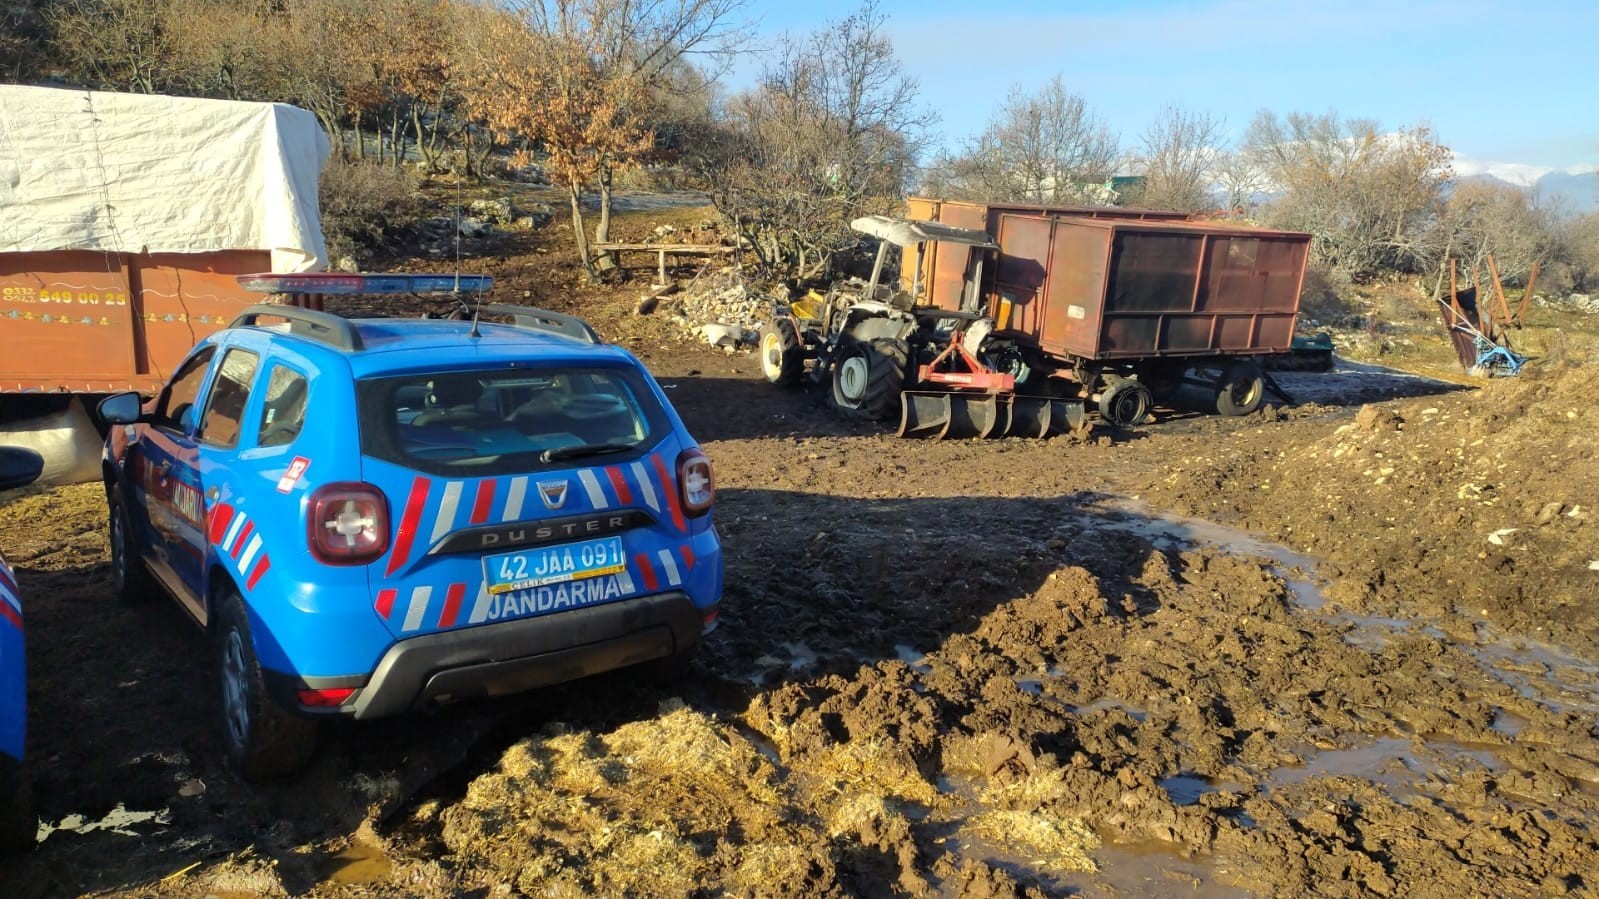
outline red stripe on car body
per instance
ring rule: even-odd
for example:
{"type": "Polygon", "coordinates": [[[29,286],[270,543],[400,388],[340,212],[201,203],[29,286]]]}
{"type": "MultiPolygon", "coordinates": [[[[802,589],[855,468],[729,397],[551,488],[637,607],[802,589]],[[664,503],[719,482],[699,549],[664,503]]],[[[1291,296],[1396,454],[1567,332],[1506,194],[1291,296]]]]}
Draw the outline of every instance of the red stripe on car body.
{"type": "Polygon", "coordinates": [[[253,521],[246,520],[230,551],[231,557],[237,560],[240,556],[254,530],[253,521]]]}
{"type": "Polygon", "coordinates": [[[696,556],[693,551],[692,546],[688,544],[684,544],[679,548],[685,565],[685,570],[692,570],[696,560],[696,556]]]}
{"type": "Polygon", "coordinates": [[[658,581],[653,568],[647,556],[638,553],[633,559],[639,570],[647,590],[654,591],[658,589],[658,581]]]}
{"type": "Polygon", "coordinates": [[[450,628],[455,624],[466,588],[465,583],[456,583],[450,585],[447,592],[446,598],[439,622],[439,628],[450,628]]]}
{"type": "Polygon", "coordinates": [[[414,479],[396,537],[395,542],[386,571],[386,575],[393,575],[408,559],[428,497],[431,482],[427,478],[418,476],[414,479]]]}
{"type": "Polygon", "coordinates": [[[380,616],[386,620],[390,617],[394,603],[397,597],[397,589],[383,589],[379,592],[375,607],[380,616]]]}
{"type": "Polygon", "coordinates": [[[254,589],[256,585],[270,567],[270,561],[268,556],[263,553],[251,572],[248,577],[246,585],[246,589],[254,589]]]}
{"type": "Polygon", "coordinates": [[[496,489],[494,480],[490,479],[482,481],[478,484],[470,521],[474,525],[482,524],[487,521],[492,507],[496,489]]]}
{"type": "Polygon", "coordinates": [[[630,487],[621,469],[616,466],[606,467],[605,471],[616,493],[621,504],[631,505],[634,501],[630,487]]]}
{"type": "Polygon", "coordinates": [[[23,620],[20,614],[8,603],[0,602],[0,616],[11,622],[16,628],[20,630],[24,628],[23,620]]]}
{"type": "Polygon", "coordinates": [[[675,480],[669,471],[664,460],[657,454],[652,454],[650,459],[661,480],[664,494],[663,501],[667,506],[670,512],[674,523],[680,531],[687,531],[686,523],[682,510],[675,480]]]}
{"type": "Polygon", "coordinates": [[[219,504],[210,512],[211,520],[208,535],[208,539],[211,544],[219,544],[225,535],[228,526],[231,522],[234,511],[230,504],[219,504]]]}

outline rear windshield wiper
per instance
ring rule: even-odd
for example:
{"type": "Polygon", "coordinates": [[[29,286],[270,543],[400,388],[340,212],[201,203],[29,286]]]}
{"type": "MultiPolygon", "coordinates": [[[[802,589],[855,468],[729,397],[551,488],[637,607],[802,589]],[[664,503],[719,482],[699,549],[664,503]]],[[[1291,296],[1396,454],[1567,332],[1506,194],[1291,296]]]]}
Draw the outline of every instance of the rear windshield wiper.
{"type": "Polygon", "coordinates": [[[635,448],[639,444],[632,442],[615,442],[613,443],[590,444],[566,446],[548,449],[542,452],[539,457],[541,462],[548,463],[553,461],[626,452],[635,448]]]}

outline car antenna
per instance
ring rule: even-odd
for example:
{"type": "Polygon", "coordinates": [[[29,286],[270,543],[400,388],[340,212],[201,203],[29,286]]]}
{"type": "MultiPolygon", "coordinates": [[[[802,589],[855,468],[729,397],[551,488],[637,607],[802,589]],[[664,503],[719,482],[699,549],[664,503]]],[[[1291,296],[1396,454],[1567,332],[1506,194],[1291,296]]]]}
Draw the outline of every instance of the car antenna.
{"type": "MultiPolygon", "coordinates": [[[[461,298],[461,235],[460,226],[462,197],[460,176],[456,176],[457,189],[457,203],[454,208],[455,224],[454,230],[455,250],[454,294],[458,302],[465,305],[461,298]]],[[[468,336],[472,338],[481,338],[479,323],[481,308],[482,291],[478,291],[472,311],[472,326],[468,336]]]]}

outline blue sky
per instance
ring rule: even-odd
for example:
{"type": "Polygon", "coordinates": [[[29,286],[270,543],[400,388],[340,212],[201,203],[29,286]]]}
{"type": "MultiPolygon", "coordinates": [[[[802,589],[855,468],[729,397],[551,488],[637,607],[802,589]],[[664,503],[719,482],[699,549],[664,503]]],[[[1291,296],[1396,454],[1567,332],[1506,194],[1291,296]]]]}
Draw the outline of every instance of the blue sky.
{"type": "MultiPolygon", "coordinates": [[[[954,146],[978,130],[1014,84],[1033,91],[1056,74],[1130,147],[1167,103],[1222,118],[1230,136],[1240,137],[1257,111],[1324,113],[1373,119],[1386,130],[1428,123],[1442,143],[1470,161],[1554,168],[1599,166],[1599,2],[1472,0],[1349,0],[1337,3],[1297,3],[1292,0],[1122,0],[880,0],[898,56],[920,84],[924,102],[940,113],[944,138],[954,146]]],[[[749,0],[763,37],[810,31],[858,10],[860,0],[749,0]]],[[[760,65],[748,59],[735,71],[730,87],[750,84],[760,65]]]]}

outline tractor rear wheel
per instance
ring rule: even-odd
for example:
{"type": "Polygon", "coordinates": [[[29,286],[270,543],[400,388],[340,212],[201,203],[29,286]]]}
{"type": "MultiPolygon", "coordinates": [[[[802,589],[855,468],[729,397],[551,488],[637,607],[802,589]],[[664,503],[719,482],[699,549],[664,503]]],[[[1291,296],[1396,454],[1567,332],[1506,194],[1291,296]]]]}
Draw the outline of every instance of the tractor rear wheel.
{"type": "Polygon", "coordinates": [[[1251,414],[1259,409],[1264,399],[1264,382],[1261,370],[1253,361],[1237,361],[1226,368],[1217,384],[1216,408],[1219,414],[1226,416],[1242,416],[1251,414]]]}
{"type": "Polygon", "coordinates": [[[791,319],[779,318],[768,322],[761,330],[759,349],[762,374],[770,383],[788,386],[798,383],[803,373],[804,365],[804,351],[797,329],[791,319]]]}
{"type": "Polygon", "coordinates": [[[843,349],[833,367],[832,390],[833,405],[844,411],[879,420],[898,418],[909,353],[906,341],[881,337],[867,343],[852,343],[843,349]]]}

